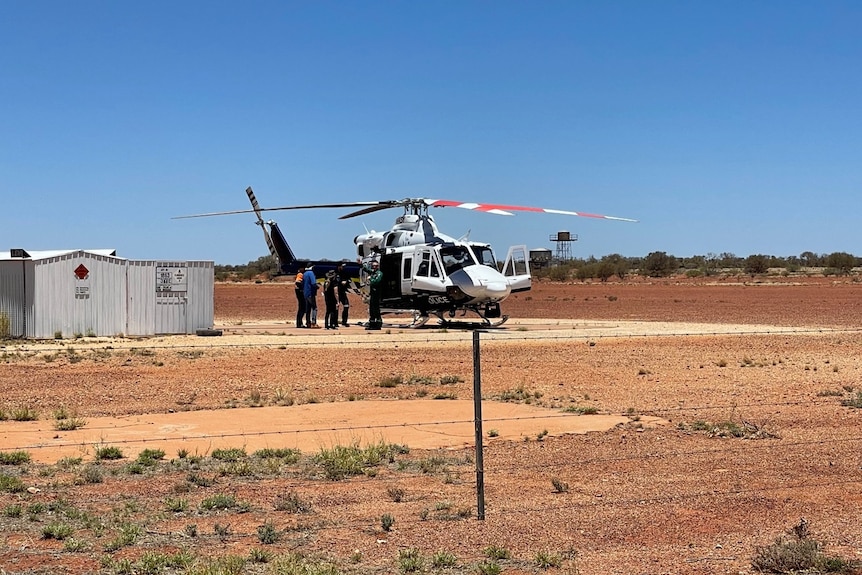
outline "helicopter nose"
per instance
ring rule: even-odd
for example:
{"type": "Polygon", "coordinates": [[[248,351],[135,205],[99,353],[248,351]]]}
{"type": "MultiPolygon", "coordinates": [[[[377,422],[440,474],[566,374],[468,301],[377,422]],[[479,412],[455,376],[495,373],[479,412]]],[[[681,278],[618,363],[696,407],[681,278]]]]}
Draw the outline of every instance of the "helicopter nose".
{"type": "Polygon", "coordinates": [[[510,293],[511,289],[505,277],[496,270],[490,267],[482,265],[475,265],[463,269],[470,280],[463,282],[459,282],[459,288],[473,298],[492,301],[501,301],[507,297],[510,293]]]}
{"type": "Polygon", "coordinates": [[[485,283],[486,297],[492,300],[502,300],[510,294],[510,287],[507,282],[504,280],[499,282],[489,282],[485,283]]]}

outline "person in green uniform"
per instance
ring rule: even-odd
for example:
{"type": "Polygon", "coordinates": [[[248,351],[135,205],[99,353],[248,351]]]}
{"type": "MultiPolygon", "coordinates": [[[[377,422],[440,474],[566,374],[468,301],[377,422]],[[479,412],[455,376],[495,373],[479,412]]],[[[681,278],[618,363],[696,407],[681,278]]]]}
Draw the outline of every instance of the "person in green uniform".
{"type": "Polygon", "coordinates": [[[370,292],[369,305],[369,321],[366,330],[380,330],[382,327],[382,320],[380,308],[381,296],[381,292],[383,285],[383,274],[379,267],[379,262],[375,260],[369,265],[363,265],[363,269],[368,273],[368,280],[370,292]]]}

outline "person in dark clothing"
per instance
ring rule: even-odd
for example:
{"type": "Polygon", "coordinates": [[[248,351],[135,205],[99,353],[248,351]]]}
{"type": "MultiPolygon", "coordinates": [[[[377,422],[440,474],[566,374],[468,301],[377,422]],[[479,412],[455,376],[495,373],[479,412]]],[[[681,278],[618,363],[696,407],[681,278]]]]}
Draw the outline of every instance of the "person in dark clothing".
{"type": "Polygon", "coordinates": [[[325,317],[325,328],[338,330],[338,309],[337,288],[338,284],[336,272],[333,270],[327,272],[324,287],[325,317]]]}
{"type": "Polygon", "coordinates": [[[295,294],[298,306],[296,315],[295,326],[298,328],[308,327],[307,325],[303,325],[303,320],[306,310],[306,305],[303,287],[303,276],[306,265],[301,265],[299,268],[295,278],[295,294]]]}
{"type": "Polygon", "coordinates": [[[336,270],[337,278],[337,290],[338,302],[341,306],[342,310],[341,315],[341,325],[348,328],[349,312],[350,304],[348,296],[348,290],[350,279],[344,269],[343,263],[339,263],[336,270]]]}
{"type": "Polygon", "coordinates": [[[303,275],[303,292],[305,297],[306,307],[305,317],[306,321],[306,327],[311,328],[319,328],[317,321],[317,300],[316,300],[318,288],[317,280],[312,267],[309,265],[303,275]]]}
{"type": "Polygon", "coordinates": [[[363,266],[364,270],[369,274],[368,281],[370,290],[369,307],[369,320],[365,330],[380,330],[382,327],[382,317],[380,308],[381,298],[381,293],[383,285],[383,274],[379,267],[379,262],[375,260],[368,266],[363,266]]]}

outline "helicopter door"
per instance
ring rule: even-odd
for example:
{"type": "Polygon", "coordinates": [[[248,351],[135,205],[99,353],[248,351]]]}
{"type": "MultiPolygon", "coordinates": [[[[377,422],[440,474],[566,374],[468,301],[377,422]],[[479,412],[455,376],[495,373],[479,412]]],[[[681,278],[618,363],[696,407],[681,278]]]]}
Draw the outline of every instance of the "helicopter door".
{"type": "Polygon", "coordinates": [[[416,271],[412,283],[412,290],[416,292],[446,293],[440,271],[441,267],[438,259],[436,250],[423,250],[418,252],[415,257],[416,267],[416,271]]]}
{"type": "Polygon", "coordinates": [[[511,288],[511,293],[522,291],[526,291],[531,289],[531,276],[529,266],[529,262],[527,249],[525,245],[510,247],[504,264],[502,272],[511,288]]]}
{"type": "Polygon", "coordinates": [[[397,299],[401,297],[401,281],[400,276],[402,259],[401,254],[393,254],[391,255],[383,255],[380,259],[380,269],[383,274],[383,283],[381,293],[381,300],[393,299],[397,299]]]}
{"type": "Polygon", "coordinates": [[[401,283],[401,295],[409,295],[413,293],[412,287],[413,275],[413,267],[415,256],[408,253],[403,256],[402,262],[401,283]]]}

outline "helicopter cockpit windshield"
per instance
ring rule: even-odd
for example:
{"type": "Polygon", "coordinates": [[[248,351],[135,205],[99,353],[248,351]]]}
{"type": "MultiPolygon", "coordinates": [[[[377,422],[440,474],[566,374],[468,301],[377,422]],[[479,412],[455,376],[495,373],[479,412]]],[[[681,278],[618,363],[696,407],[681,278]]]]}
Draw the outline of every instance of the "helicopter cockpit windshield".
{"type": "Polygon", "coordinates": [[[497,266],[492,249],[488,246],[482,245],[471,245],[472,250],[481,265],[485,265],[497,269],[497,266]]]}
{"type": "Polygon", "coordinates": [[[467,246],[455,245],[443,246],[440,250],[440,252],[446,274],[449,275],[462,268],[467,266],[476,264],[475,260],[470,250],[467,246]]]}

